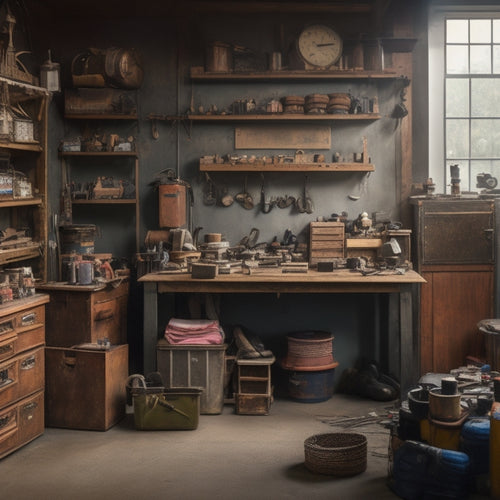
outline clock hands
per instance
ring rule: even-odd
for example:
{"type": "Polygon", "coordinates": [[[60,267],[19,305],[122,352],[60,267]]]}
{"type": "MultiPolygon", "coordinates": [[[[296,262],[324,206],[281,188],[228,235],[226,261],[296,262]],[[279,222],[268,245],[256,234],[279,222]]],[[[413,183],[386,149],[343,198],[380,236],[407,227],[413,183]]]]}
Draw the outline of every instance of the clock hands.
{"type": "Polygon", "coordinates": [[[315,44],[317,47],[330,46],[336,45],[336,43],[334,42],[331,42],[327,43],[319,43],[315,44]]]}

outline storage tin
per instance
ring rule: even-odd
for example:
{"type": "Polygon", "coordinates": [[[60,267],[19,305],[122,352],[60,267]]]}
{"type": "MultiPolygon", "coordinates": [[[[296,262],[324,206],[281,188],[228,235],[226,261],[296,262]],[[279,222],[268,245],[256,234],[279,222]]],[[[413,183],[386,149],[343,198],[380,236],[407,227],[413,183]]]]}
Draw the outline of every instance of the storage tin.
{"type": "Polygon", "coordinates": [[[153,388],[144,390],[140,388],[138,389],[133,389],[134,421],[136,430],[193,430],[198,427],[200,410],[200,395],[203,389],[195,388],[175,388],[169,389],[159,388],[153,388]]]}

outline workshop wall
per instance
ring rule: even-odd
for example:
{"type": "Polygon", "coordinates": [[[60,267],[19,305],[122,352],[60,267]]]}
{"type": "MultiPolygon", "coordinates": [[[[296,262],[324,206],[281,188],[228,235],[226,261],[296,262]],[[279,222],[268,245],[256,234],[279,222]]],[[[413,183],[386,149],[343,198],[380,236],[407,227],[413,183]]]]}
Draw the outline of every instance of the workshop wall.
{"type": "MultiPolygon", "coordinates": [[[[317,21],[335,26],[345,37],[353,38],[371,30],[368,21],[355,15],[348,16],[256,15],[241,16],[203,12],[175,15],[175,10],[155,6],[148,10],[135,7],[105,12],[79,9],[50,12],[36,1],[27,1],[34,50],[41,62],[46,58],[46,50],[51,48],[53,60],[61,63],[64,88],[71,86],[71,61],[76,54],[88,47],[108,48],[113,47],[136,48],[141,55],[144,65],[144,81],[139,92],[139,121],[134,131],[139,149],[140,173],[139,191],[141,216],[141,243],[148,230],[158,229],[158,208],[157,193],[151,184],[160,171],[170,168],[193,186],[192,228],[202,227],[201,233],[220,232],[232,244],[236,244],[255,227],[260,231],[259,242],[283,239],[285,230],[290,229],[302,241],[306,241],[308,223],[318,218],[345,211],[354,220],[362,211],[389,213],[392,220],[399,220],[398,185],[400,166],[400,121],[391,117],[393,109],[399,101],[400,83],[396,81],[296,82],[194,83],[189,80],[190,67],[204,65],[206,44],[217,39],[267,53],[274,50],[285,50],[303,25],[317,21]],[[228,207],[208,206],[202,203],[207,181],[199,171],[199,158],[204,155],[234,153],[234,124],[158,122],[159,139],[153,139],[148,114],[181,115],[192,106],[227,108],[235,99],[255,99],[257,103],[287,95],[301,95],[349,91],[356,96],[377,96],[382,118],[374,122],[331,123],[331,149],[319,151],[329,161],[337,151],[344,155],[362,151],[362,136],[367,138],[368,152],[375,169],[374,173],[310,173],[307,180],[309,194],[314,204],[314,213],[300,213],[292,208],[275,208],[265,215],[259,208],[263,178],[257,173],[247,175],[247,189],[255,201],[254,210],[246,210],[236,203],[228,207]]],[[[336,357],[340,362],[339,370],[351,366],[359,354],[374,355],[373,345],[380,332],[374,331],[372,320],[382,299],[354,294],[331,299],[324,296],[274,296],[269,300],[251,296],[223,297],[221,306],[223,317],[229,324],[242,323],[275,344],[283,333],[305,329],[323,329],[333,332],[336,357]]],[[[57,151],[61,139],[74,131],[74,126],[63,119],[64,103],[62,95],[54,95],[50,108],[49,157],[49,211],[55,213],[59,212],[61,189],[61,166],[57,151]]],[[[305,175],[301,173],[265,173],[265,198],[288,195],[296,197],[303,195],[305,175]]],[[[131,250],[116,245],[125,232],[133,234],[133,222],[120,224],[116,221],[96,243],[96,251],[111,251],[117,256],[131,257],[131,250]]],[[[244,190],[244,174],[216,174],[211,175],[216,185],[225,186],[232,195],[244,190]]],[[[135,354],[140,360],[140,293],[134,299],[131,339],[135,354]]],[[[238,150],[238,154],[293,154],[294,150],[238,150]]]]}

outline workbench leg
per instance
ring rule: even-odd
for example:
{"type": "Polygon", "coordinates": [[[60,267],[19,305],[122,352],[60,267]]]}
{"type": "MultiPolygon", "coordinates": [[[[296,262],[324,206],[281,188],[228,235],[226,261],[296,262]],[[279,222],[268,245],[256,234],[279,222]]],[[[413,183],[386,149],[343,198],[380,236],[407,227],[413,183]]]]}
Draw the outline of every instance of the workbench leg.
{"type": "Polygon", "coordinates": [[[419,376],[419,350],[418,329],[414,324],[413,320],[412,299],[412,285],[403,285],[399,294],[400,328],[400,354],[401,376],[401,398],[404,400],[409,389],[417,383],[419,376]]]}
{"type": "Polygon", "coordinates": [[[144,313],[143,318],[143,373],[148,374],[156,370],[156,352],[158,332],[158,292],[156,283],[145,282],[143,285],[144,313]]]}

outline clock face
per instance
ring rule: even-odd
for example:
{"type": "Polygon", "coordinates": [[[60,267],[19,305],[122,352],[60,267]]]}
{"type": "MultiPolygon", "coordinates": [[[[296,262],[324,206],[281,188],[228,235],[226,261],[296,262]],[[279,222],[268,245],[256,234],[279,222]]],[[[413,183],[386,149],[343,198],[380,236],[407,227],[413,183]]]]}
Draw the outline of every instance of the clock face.
{"type": "Polygon", "coordinates": [[[305,62],[313,67],[322,68],[326,68],[336,63],[340,58],[342,51],[342,40],[336,32],[328,26],[322,25],[312,25],[304,29],[299,36],[297,43],[298,52],[305,62]]]}

